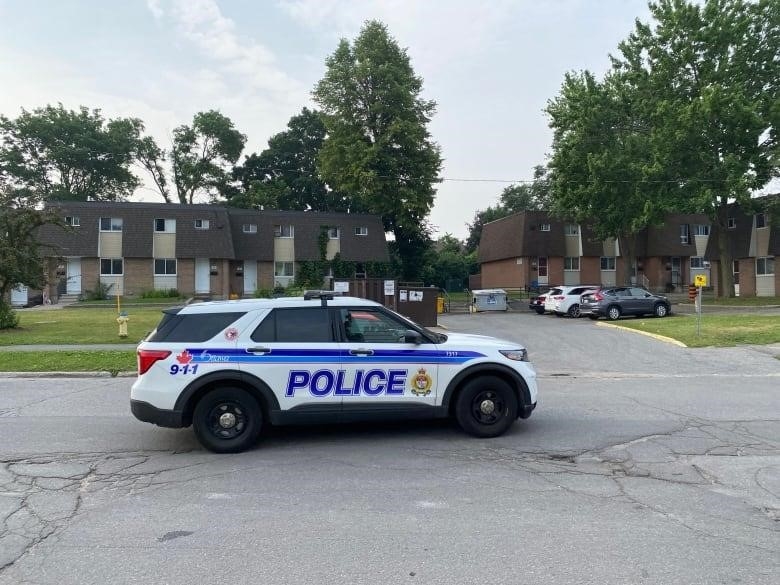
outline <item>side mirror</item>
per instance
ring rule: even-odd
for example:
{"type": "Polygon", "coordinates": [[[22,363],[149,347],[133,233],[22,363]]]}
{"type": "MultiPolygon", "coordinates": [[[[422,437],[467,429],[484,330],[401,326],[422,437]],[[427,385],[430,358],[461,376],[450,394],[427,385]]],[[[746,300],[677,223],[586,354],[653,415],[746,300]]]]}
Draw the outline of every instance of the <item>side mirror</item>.
{"type": "Polygon", "coordinates": [[[404,343],[413,343],[417,345],[422,344],[422,335],[418,332],[414,330],[406,329],[404,336],[404,343]]]}

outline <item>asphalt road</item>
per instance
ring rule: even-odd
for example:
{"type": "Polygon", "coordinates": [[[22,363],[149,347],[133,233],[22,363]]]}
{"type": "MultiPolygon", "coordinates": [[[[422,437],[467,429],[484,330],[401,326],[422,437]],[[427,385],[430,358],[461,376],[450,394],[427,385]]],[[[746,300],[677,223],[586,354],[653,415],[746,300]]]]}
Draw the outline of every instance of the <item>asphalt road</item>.
{"type": "Polygon", "coordinates": [[[499,439],[473,440],[445,422],[275,430],[253,451],[225,457],[201,451],[189,430],[165,430],[138,422],[128,414],[129,379],[0,379],[0,584],[207,583],[605,584],[648,583],[774,584],[780,582],[780,359],[780,348],[684,349],[629,332],[594,325],[590,321],[513,314],[445,316],[441,321],[451,329],[486,333],[525,342],[540,373],[540,404],[533,416],[499,439]]]}

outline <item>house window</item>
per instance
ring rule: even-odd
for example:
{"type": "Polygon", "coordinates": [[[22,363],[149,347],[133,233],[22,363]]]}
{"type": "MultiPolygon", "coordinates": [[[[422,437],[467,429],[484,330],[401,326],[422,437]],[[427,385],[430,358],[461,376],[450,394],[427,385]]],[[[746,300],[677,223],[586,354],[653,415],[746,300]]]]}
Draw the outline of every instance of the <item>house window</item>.
{"type": "Polygon", "coordinates": [[[686,245],[690,243],[690,230],[688,224],[681,224],[680,227],[680,239],[681,243],[686,245]]]}
{"type": "Polygon", "coordinates": [[[243,224],[242,227],[242,231],[245,233],[257,233],[257,225],[255,224],[243,224]]]}
{"type": "Polygon", "coordinates": [[[705,262],[704,257],[696,256],[692,256],[690,259],[690,265],[691,269],[705,269],[705,262]]]}
{"type": "Polygon", "coordinates": [[[538,269],[537,267],[539,277],[548,277],[548,257],[538,257],[538,269]]]}
{"type": "Polygon", "coordinates": [[[194,225],[195,229],[204,230],[208,230],[209,228],[209,220],[199,219],[195,219],[194,221],[194,225]]]}
{"type": "Polygon", "coordinates": [[[65,224],[72,227],[79,227],[80,225],[80,218],[76,216],[66,216],[65,219],[65,224]]]}
{"type": "Polygon", "coordinates": [[[736,219],[730,216],[727,220],[727,228],[730,229],[735,229],[736,227],[736,219]]]}
{"type": "Polygon", "coordinates": [[[566,224],[564,228],[564,231],[565,235],[571,236],[578,235],[579,233],[579,226],[575,224],[566,224]]]}
{"type": "Polygon", "coordinates": [[[363,279],[367,278],[366,268],[364,264],[362,263],[356,263],[355,268],[355,278],[358,279],[363,279]]]}
{"type": "Polygon", "coordinates": [[[294,238],[294,229],[292,225],[275,225],[274,228],[274,233],[275,237],[280,238],[294,238]]]}
{"type": "Polygon", "coordinates": [[[334,240],[336,240],[340,238],[340,229],[337,227],[332,227],[328,228],[328,238],[334,240]]]}
{"type": "Polygon", "coordinates": [[[756,228],[763,228],[767,227],[766,219],[766,215],[763,213],[759,213],[755,215],[756,219],[756,228]]]}
{"type": "Polygon", "coordinates": [[[114,218],[104,217],[100,219],[100,231],[107,232],[121,232],[123,227],[123,222],[122,218],[114,218]]]}
{"type": "Polygon", "coordinates": [[[695,224],[694,227],[694,236],[710,236],[710,225],[706,224],[695,224]]]}
{"type": "Polygon", "coordinates": [[[539,226],[540,231],[544,231],[549,232],[550,230],[550,224],[546,223],[544,223],[539,226]]]}
{"type": "Polygon", "coordinates": [[[564,257],[564,270],[571,271],[576,271],[580,270],[580,257],[564,257]]]}
{"type": "Polygon", "coordinates": [[[612,271],[616,270],[616,257],[600,257],[600,266],[602,271],[612,271]]]}
{"type": "Polygon", "coordinates": [[[775,274],[774,263],[774,257],[761,257],[756,259],[756,275],[771,275],[775,274]]]}
{"type": "Polygon", "coordinates": [[[154,220],[154,231],[162,233],[175,233],[175,219],[166,219],[158,218],[154,220]]]}
{"type": "Polygon", "coordinates": [[[354,235],[357,236],[367,236],[367,231],[368,233],[367,227],[362,226],[364,227],[355,227],[354,230],[354,235]]]}
{"type": "Polygon", "coordinates": [[[294,277],[294,262],[275,262],[275,277],[294,277]]]}
{"type": "Polygon", "coordinates": [[[115,276],[123,274],[123,259],[119,258],[106,258],[100,260],[101,276],[115,276]]]}
{"type": "Polygon", "coordinates": [[[177,263],[176,259],[154,259],[154,272],[155,276],[176,275],[177,263]]]}

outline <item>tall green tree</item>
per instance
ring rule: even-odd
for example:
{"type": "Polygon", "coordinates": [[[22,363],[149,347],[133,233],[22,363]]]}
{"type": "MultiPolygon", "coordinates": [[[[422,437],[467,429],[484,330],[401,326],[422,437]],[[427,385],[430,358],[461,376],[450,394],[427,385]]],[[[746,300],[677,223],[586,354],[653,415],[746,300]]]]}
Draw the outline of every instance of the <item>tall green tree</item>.
{"type": "Polygon", "coordinates": [[[461,290],[466,287],[469,274],[478,272],[475,253],[466,253],[464,243],[448,233],[434,242],[430,251],[423,273],[423,280],[428,284],[451,290],[461,290]]]}
{"type": "Polygon", "coordinates": [[[627,79],[635,95],[643,98],[636,106],[647,117],[656,177],[663,181],[679,209],[707,212],[717,226],[721,293],[734,296],[731,253],[727,241],[728,204],[733,201],[749,206],[752,192],[765,186],[778,172],[780,161],[779,141],[780,119],[780,3],[775,0],[706,0],[702,3],[683,0],[661,0],[649,3],[653,23],[637,22],[634,32],[619,46],[620,54],[614,60],[614,69],[627,79]]]}
{"type": "Polygon", "coordinates": [[[61,104],[23,112],[16,119],[0,116],[0,169],[9,188],[33,191],[44,200],[109,201],[126,199],[140,183],[131,169],[143,124],[139,119],[131,118],[104,119],[100,111],[82,107],[77,110],[69,110],[61,104]]]}
{"type": "Polygon", "coordinates": [[[175,199],[182,204],[192,204],[198,195],[216,198],[223,191],[230,178],[230,172],[242,153],[247,137],[239,132],[229,118],[214,110],[196,113],[190,125],[182,125],[174,129],[171,148],[167,151],[159,147],[150,136],[136,142],[136,156],[140,165],[148,171],[163,199],[170,204],[175,199]]]}
{"type": "Polygon", "coordinates": [[[620,243],[621,254],[626,266],[624,273],[630,280],[635,252],[635,238],[637,233],[648,225],[660,221],[667,206],[658,185],[647,181],[655,175],[649,148],[649,130],[639,108],[634,107],[640,95],[628,86],[623,76],[611,73],[600,83],[589,71],[578,74],[567,74],[559,95],[548,103],[546,110],[554,133],[552,153],[549,164],[552,175],[551,210],[556,214],[578,222],[588,223],[600,239],[616,238],[620,243]]]}
{"type": "Polygon", "coordinates": [[[404,279],[416,279],[422,264],[422,258],[430,241],[426,219],[433,205],[435,188],[442,162],[439,147],[433,142],[427,126],[435,110],[435,102],[422,98],[422,79],[415,74],[408,55],[389,34],[385,25],[376,21],[368,21],[352,44],[344,38],[326,62],[326,73],[313,92],[314,98],[323,110],[327,137],[320,152],[319,168],[326,183],[349,196],[355,208],[381,215],[386,230],[394,233],[394,246],[401,259],[404,279]]]}
{"type": "Polygon", "coordinates": [[[241,207],[261,207],[275,209],[343,212],[349,210],[349,203],[341,193],[329,188],[321,178],[317,167],[318,157],[326,136],[326,129],[319,112],[304,107],[300,114],[294,116],[289,120],[286,130],[271,137],[268,142],[268,147],[259,154],[253,154],[247,157],[242,165],[235,167],[232,178],[238,182],[238,186],[225,194],[229,204],[241,207]]]}
{"type": "Polygon", "coordinates": [[[53,210],[43,207],[44,200],[42,194],[34,190],[14,188],[9,182],[9,177],[0,170],[0,329],[15,327],[18,321],[7,301],[7,294],[15,287],[20,284],[39,289],[45,285],[44,263],[36,232],[41,225],[58,223],[62,221],[53,210]]]}

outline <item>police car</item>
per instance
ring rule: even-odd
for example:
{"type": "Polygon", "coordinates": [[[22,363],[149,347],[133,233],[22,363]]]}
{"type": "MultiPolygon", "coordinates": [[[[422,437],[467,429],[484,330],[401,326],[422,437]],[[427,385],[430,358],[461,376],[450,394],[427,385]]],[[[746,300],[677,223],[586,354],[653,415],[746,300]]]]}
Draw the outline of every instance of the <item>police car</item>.
{"type": "Polygon", "coordinates": [[[239,452],[253,445],[265,425],[336,422],[398,418],[455,418],[465,432],[481,437],[495,437],[505,432],[517,418],[528,418],[536,405],[537,377],[524,346],[486,336],[435,333],[372,301],[313,291],[303,297],[209,302],[166,310],[156,329],[137,347],[138,377],[131,389],[131,411],[138,420],[175,428],[192,426],[203,447],[216,452],[239,452]]]}

